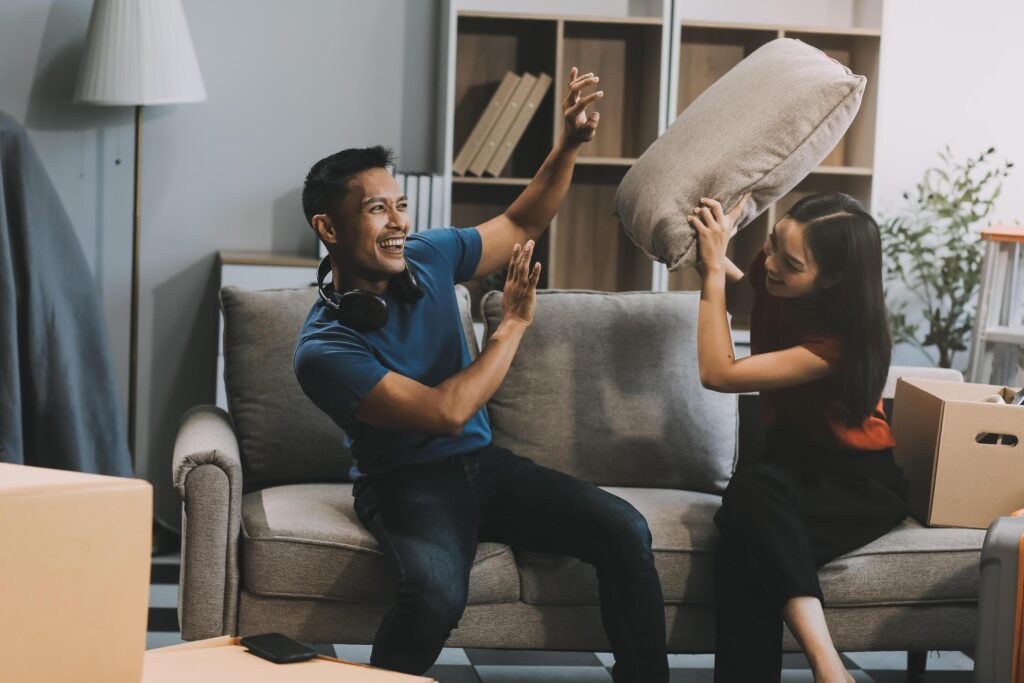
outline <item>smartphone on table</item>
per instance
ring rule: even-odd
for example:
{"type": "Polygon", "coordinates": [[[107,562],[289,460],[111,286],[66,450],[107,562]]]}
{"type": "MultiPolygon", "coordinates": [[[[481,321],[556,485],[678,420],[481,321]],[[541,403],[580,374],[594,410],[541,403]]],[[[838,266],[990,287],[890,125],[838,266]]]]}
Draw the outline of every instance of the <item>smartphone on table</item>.
{"type": "Polygon", "coordinates": [[[307,661],[317,656],[317,652],[307,645],[277,632],[244,637],[240,639],[240,644],[248,648],[249,652],[272,662],[281,664],[307,661]]]}

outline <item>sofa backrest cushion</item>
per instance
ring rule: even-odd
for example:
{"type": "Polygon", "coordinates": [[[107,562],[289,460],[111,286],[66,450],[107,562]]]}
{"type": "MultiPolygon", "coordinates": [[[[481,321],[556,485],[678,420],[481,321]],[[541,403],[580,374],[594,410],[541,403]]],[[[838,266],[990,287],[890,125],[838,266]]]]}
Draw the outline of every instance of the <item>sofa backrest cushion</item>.
{"type": "MultiPolygon", "coordinates": [[[[547,290],[538,292],[535,321],[525,334],[508,375],[488,405],[495,442],[535,461],[600,485],[677,488],[720,493],[727,484],[735,465],[738,421],[737,396],[705,390],[700,382],[696,350],[698,293],[689,292],[667,293],[642,292],[616,293],[547,290]]],[[[489,335],[502,318],[502,293],[490,292],[481,303],[489,335]]]]}
{"type": "MultiPolygon", "coordinates": [[[[294,374],[293,356],[299,332],[317,296],[315,288],[287,289],[251,291],[235,287],[224,287],[220,291],[221,308],[224,319],[224,377],[229,411],[237,431],[242,457],[246,491],[277,484],[345,480],[353,458],[345,446],[343,431],[304,394],[294,374]]],[[[475,357],[476,338],[472,334],[469,293],[459,285],[457,292],[464,325],[470,330],[467,340],[475,357]]]]}
{"type": "Polygon", "coordinates": [[[807,176],[831,152],[852,123],[860,105],[867,81],[819,50],[795,39],[781,38],[760,47],[702,93],[643,154],[624,176],[616,195],[616,211],[628,236],[650,256],[675,270],[693,265],[697,254],[695,235],[686,218],[704,196],[718,198],[728,212],[748,190],[753,194],[736,225],[741,228],[807,176]]]}

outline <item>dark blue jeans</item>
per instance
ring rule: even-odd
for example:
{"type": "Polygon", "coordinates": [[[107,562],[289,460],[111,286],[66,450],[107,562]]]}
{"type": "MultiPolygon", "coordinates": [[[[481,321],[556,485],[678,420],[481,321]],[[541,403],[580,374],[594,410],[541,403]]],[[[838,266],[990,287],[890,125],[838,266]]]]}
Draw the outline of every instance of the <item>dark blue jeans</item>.
{"type": "Polygon", "coordinates": [[[397,586],[397,601],[382,620],[374,641],[371,663],[382,668],[418,675],[432,667],[452,629],[456,627],[467,602],[469,575],[479,541],[499,542],[521,549],[571,556],[595,566],[599,583],[601,616],[616,661],[612,673],[615,683],[668,681],[664,611],[660,582],[654,565],[649,528],[643,516],[627,502],[588,483],[544,467],[504,449],[490,447],[468,455],[453,456],[437,463],[407,466],[394,471],[360,478],[354,488],[355,508],[361,522],[377,538],[388,569],[397,586]]]}

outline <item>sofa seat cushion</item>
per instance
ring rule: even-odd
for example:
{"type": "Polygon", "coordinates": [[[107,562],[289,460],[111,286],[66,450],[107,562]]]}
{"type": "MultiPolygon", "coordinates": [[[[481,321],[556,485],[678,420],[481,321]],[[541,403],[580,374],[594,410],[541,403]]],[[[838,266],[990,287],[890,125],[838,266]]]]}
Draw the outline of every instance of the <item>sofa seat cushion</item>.
{"type": "MultiPolygon", "coordinates": [[[[242,501],[242,575],[245,588],[258,595],[306,598],[322,598],[356,602],[385,603],[393,601],[395,590],[374,537],[358,521],[353,504],[352,485],[348,483],[315,483],[277,486],[245,494],[242,501]]],[[[481,543],[478,548],[470,576],[469,604],[512,602],[519,599],[519,580],[513,554],[508,546],[494,543],[481,543]]]]}
{"type": "Polygon", "coordinates": [[[833,606],[896,605],[912,603],[976,601],[978,597],[980,551],[985,537],[986,530],[954,528],[928,528],[909,517],[886,535],[829,563],[820,569],[819,574],[826,603],[833,606]]]}
{"type": "MultiPolygon", "coordinates": [[[[828,607],[919,604],[933,602],[974,602],[978,594],[978,565],[984,530],[926,528],[909,518],[885,536],[827,564],[818,572],[828,607]]],[[[645,516],[652,533],[655,560],[666,604],[711,604],[713,596],[714,554],[719,539],[712,519],[720,503],[720,497],[709,494],[676,490],[606,487],[608,491],[629,501],[645,516]]],[[[593,568],[575,559],[516,550],[524,602],[537,605],[598,604],[597,580],[593,568]]]]}

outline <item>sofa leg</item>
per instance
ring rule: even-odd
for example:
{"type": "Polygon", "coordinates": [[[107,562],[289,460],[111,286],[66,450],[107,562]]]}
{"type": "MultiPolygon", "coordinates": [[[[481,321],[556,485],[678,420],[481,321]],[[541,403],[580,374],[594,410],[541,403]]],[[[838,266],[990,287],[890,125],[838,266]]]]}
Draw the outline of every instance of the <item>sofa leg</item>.
{"type": "Polygon", "coordinates": [[[908,683],[919,683],[925,681],[928,651],[907,651],[907,679],[908,683]]]}

